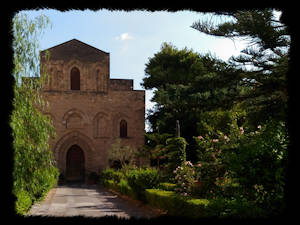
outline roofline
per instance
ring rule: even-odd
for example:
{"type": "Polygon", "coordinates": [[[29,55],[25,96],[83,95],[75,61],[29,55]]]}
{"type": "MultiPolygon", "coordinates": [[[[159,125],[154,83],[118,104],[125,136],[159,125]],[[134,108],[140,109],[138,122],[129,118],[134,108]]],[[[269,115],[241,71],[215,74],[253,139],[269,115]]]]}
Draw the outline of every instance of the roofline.
{"type": "Polygon", "coordinates": [[[52,49],[59,46],[75,40],[76,41],[77,41],[87,46],[95,49],[109,55],[110,53],[104,51],[94,47],[90,45],[78,40],[74,38],[70,40],[54,46],[44,50],[40,51],[40,52],[44,52],[44,51],[52,49]]]}
{"type": "Polygon", "coordinates": [[[129,79],[115,78],[110,78],[110,80],[135,80],[133,79],[129,79]]]}

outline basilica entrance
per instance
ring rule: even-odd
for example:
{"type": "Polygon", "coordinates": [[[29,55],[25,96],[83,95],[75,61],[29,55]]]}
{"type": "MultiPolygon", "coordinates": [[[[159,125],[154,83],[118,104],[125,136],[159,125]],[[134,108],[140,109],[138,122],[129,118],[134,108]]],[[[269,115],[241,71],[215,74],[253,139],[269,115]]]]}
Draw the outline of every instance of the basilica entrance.
{"type": "Polygon", "coordinates": [[[66,164],[66,180],[69,181],[79,181],[83,182],[84,180],[84,154],[82,149],[77,145],[72,145],[74,146],[71,146],[67,153],[66,164]]]}

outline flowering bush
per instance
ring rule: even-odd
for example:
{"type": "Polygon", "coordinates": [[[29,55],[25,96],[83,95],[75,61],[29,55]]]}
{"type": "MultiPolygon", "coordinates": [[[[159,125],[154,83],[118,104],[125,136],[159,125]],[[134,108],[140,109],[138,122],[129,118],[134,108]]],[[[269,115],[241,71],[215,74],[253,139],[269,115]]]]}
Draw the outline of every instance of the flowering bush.
{"type": "Polygon", "coordinates": [[[250,143],[249,139],[253,139],[260,134],[262,127],[260,124],[257,131],[253,132],[247,132],[248,129],[243,126],[238,126],[237,120],[233,119],[227,134],[220,131],[216,131],[210,130],[210,132],[202,136],[194,137],[198,146],[198,164],[195,165],[196,178],[201,184],[201,190],[197,190],[199,195],[204,195],[213,193],[222,192],[222,183],[225,179],[225,174],[233,174],[229,172],[233,167],[232,162],[232,158],[236,153],[240,147],[244,143],[250,143]]]}
{"type": "Polygon", "coordinates": [[[210,197],[214,198],[219,194],[222,192],[223,184],[226,178],[226,168],[223,163],[217,162],[198,162],[195,166],[195,171],[197,183],[193,190],[193,194],[194,196],[203,197],[210,197]]]}
{"type": "Polygon", "coordinates": [[[231,128],[229,132],[225,134],[219,131],[201,136],[194,137],[198,145],[198,156],[200,160],[201,167],[196,167],[196,172],[197,176],[200,181],[205,181],[206,185],[206,192],[216,191],[219,183],[219,186],[224,178],[224,174],[226,173],[239,184],[238,188],[248,200],[254,201],[270,211],[275,210],[282,205],[285,181],[285,176],[287,165],[287,154],[288,136],[284,123],[270,120],[263,124],[257,126],[255,130],[251,130],[246,126],[238,126],[236,121],[231,124],[231,128]]]}
{"type": "Polygon", "coordinates": [[[182,165],[177,167],[173,172],[175,175],[175,182],[176,186],[174,190],[175,190],[175,192],[179,193],[183,196],[186,196],[191,194],[192,190],[192,188],[196,180],[195,179],[195,173],[193,164],[189,161],[185,161],[182,165]]]}

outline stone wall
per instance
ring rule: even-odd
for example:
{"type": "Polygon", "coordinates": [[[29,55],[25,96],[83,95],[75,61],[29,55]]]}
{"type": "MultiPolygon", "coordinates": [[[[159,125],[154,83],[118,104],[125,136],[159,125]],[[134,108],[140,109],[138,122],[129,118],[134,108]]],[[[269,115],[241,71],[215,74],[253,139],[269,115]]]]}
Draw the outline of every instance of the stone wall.
{"type": "Polygon", "coordinates": [[[132,146],[138,148],[144,144],[145,108],[145,91],[133,90],[133,80],[109,79],[109,54],[96,49],[76,40],[73,40],[49,49],[50,55],[50,61],[45,61],[45,51],[41,53],[42,71],[44,67],[49,74],[49,80],[44,87],[44,95],[49,104],[49,110],[45,113],[49,115],[52,119],[57,133],[56,138],[50,141],[50,145],[53,150],[56,161],[61,172],[66,171],[66,156],[68,149],[74,144],[78,144],[83,151],[85,159],[85,172],[96,171],[103,169],[108,165],[107,152],[112,143],[120,136],[120,121],[124,119],[127,123],[127,137],[122,138],[122,144],[132,146]],[[73,67],[77,67],[80,72],[80,90],[70,90],[70,72],[73,67]]]}

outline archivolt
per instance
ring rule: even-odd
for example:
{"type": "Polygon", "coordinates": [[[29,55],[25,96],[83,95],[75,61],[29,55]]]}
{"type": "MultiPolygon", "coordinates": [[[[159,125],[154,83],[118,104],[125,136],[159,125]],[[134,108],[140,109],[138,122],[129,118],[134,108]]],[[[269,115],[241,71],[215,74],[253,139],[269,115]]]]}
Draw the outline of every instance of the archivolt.
{"type": "MultiPolygon", "coordinates": [[[[54,153],[55,159],[59,161],[58,165],[62,171],[64,171],[66,167],[66,157],[68,149],[73,145],[78,145],[84,152],[85,158],[85,162],[89,162],[93,159],[93,155],[95,151],[92,140],[88,137],[80,132],[76,131],[75,131],[68,133],[61,137],[59,141],[56,144],[54,148],[54,153]]],[[[90,164],[86,164],[84,167],[88,169],[89,165],[90,164]]]]}
{"type": "Polygon", "coordinates": [[[76,114],[80,116],[83,120],[84,125],[85,124],[89,124],[89,122],[90,122],[88,117],[81,111],[75,108],[71,109],[65,113],[62,119],[62,122],[65,123],[66,123],[67,120],[71,115],[76,114]]]}

